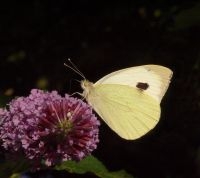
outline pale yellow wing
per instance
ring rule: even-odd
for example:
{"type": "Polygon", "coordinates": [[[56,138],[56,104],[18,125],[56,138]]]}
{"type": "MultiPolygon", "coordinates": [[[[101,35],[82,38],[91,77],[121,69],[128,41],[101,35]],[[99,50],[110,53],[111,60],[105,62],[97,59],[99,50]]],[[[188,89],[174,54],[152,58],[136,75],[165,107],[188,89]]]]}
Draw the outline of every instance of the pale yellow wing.
{"type": "Polygon", "coordinates": [[[144,135],[150,130],[155,127],[155,126],[159,120],[160,116],[160,106],[158,101],[149,95],[140,90],[125,85],[111,84],[102,84],[93,88],[87,98],[87,101],[107,124],[113,130],[120,136],[125,139],[133,140],[138,138],[144,135]]]}
{"type": "Polygon", "coordinates": [[[102,84],[116,84],[127,85],[134,88],[137,88],[138,83],[144,83],[148,85],[148,88],[143,92],[151,96],[156,99],[159,103],[163,97],[169,85],[171,77],[172,77],[172,72],[170,69],[163,66],[157,65],[142,65],[144,66],[140,66],[132,67],[113,72],[109,74],[97,81],[94,85],[95,87],[102,84]]]}

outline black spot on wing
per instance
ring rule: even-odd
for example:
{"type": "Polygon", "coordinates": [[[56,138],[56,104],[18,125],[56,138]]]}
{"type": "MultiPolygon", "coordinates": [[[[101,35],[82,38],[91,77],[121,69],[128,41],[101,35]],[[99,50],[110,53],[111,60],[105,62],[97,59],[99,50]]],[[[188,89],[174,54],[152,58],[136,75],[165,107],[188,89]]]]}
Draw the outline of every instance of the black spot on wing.
{"type": "Polygon", "coordinates": [[[138,89],[143,90],[147,90],[149,88],[149,84],[148,83],[138,82],[136,86],[138,89]]]}

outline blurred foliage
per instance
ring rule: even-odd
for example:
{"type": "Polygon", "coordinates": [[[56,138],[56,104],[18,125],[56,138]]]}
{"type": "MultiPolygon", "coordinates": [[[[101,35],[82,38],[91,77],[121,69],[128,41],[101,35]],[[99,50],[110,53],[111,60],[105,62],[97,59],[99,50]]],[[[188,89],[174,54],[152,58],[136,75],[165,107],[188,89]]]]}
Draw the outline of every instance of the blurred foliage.
{"type": "MultiPolygon", "coordinates": [[[[71,161],[66,161],[62,163],[62,164],[55,167],[56,170],[61,171],[66,171],[72,174],[83,175],[85,174],[87,177],[87,174],[94,175],[95,177],[106,178],[134,178],[124,170],[117,171],[111,172],[104,166],[102,162],[101,162],[96,158],[92,156],[89,156],[79,162],[71,161]]],[[[0,172],[0,177],[3,178],[20,178],[22,174],[20,173],[24,172],[27,172],[29,169],[27,162],[28,164],[28,162],[22,159],[20,160],[3,162],[1,163],[0,172]]],[[[38,172],[36,171],[35,175],[38,172]]],[[[29,177],[28,175],[27,173],[27,177],[29,177]]],[[[54,168],[50,169],[53,170],[54,168]]]]}
{"type": "Polygon", "coordinates": [[[174,20],[174,25],[173,30],[182,30],[193,27],[194,26],[200,26],[200,3],[197,3],[197,4],[193,6],[194,7],[188,9],[184,9],[180,11],[179,12],[175,17],[174,20]]]}
{"type": "Polygon", "coordinates": [[[0,107],[5,107],[8,102],[12,99],[11,97],[7,96],[4,94],[0,94],[0,107]]]}
{"type": "Polygon", "coordinates": [[[20,178],[20,173],[25,171],[29,169],[29,165],[27,161],[26,162],[23,158],[21,159],[9,160],[1,161],[0,172],[0,177],[3,178],[18,178],[18,177],[20,178]]]}
{"type": "Polygon", "coordinates": [[[66,170],[72,173],[80,174],[91,173],[101,178],[133,178],[133,176],[132,176],[124,171],[125,170],[122,170],[114,172],[109,172],[105,166],[104,166],[102,162],[101,162],[96,158],[92,156],[89,156],[79,162],[71,161],[67,161],[63,163],[59,166],[56,167],[57,170],[66,170]]]}
{"type": "Polygon", "coordinates": [[[48,79],[47,77],[40,77],[36,82],[36,87],[39,89],[43,89],[43,90],[47,89],[49,84],[48,79]]]}
{"type": "Polygon", "coordinates": [[[10,178],[21,178],[21,175],[16,173],[16,174],[11,175],[10,178]]]}
{"type": "Polygon", "coordinates": [[[24,60],[26,56],[25,51],[21,51],[23,50],[19,51],[18,51],[9,55],[7,59],[7,62],[10,63],[15,63],[21,61],[19,60],[24,60]]]}

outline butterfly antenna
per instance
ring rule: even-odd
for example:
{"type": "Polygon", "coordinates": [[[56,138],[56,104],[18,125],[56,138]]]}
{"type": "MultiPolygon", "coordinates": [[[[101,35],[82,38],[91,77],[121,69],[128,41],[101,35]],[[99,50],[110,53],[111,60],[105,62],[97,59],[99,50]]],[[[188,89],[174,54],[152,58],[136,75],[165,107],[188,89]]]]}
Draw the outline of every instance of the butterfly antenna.
{"type": "Polygon", "coordinates": [[[71,65],[71,66],[65,63],[64,64],[64,65],[72,70],[79,75],[84,79],[86,79],[82,72],[78,69],[74,63],[68,58],[68,60],[71,65]]]}

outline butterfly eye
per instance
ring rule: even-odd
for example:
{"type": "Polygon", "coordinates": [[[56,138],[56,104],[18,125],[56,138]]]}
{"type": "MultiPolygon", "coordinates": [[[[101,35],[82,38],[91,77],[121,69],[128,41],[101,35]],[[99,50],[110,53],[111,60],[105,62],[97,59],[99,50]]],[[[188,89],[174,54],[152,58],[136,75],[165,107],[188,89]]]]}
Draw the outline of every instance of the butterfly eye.
{"type": "Polygon", "coordinates": [[[149,84],[147,83],[138,82],[136,86],[138,88],[141,90],[147,90],[148,87],[149,89],[149,84]]]}

